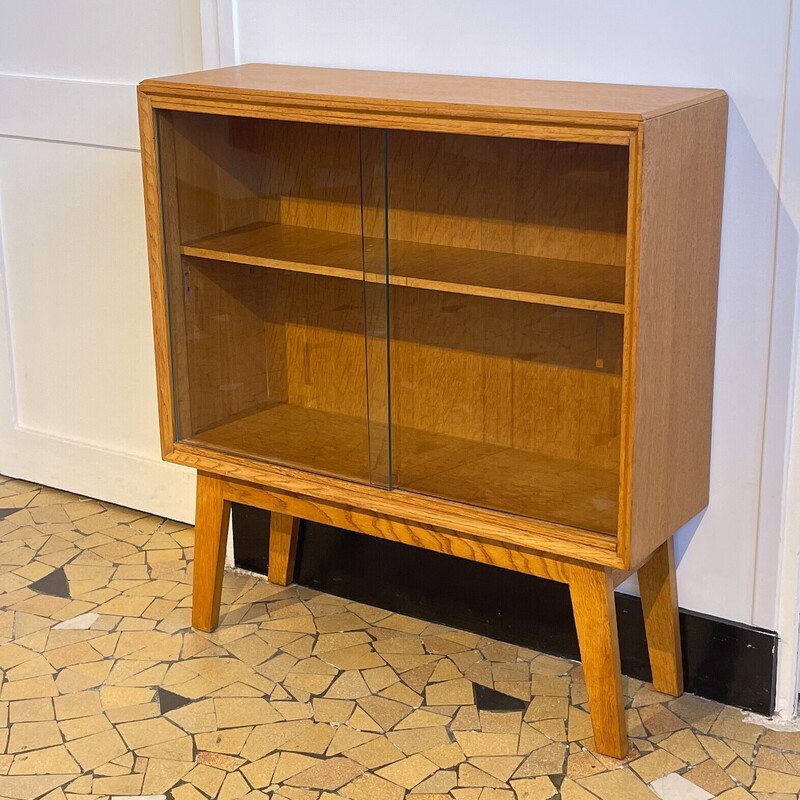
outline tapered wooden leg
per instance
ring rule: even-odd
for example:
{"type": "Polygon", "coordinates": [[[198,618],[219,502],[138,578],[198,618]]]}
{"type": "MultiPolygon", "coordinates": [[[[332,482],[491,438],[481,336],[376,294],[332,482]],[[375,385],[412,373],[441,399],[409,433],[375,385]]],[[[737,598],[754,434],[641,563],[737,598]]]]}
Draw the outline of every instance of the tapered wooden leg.
{"type": "Polygon", "coordinates": [[[621,680],[621,674],[613,584],[610,573],[603,568],[574,566],[570,570],[569,584],[583,667],[596,746],[600,753],[617,758],[624,758],[628,751],[627,734],[621,680]]]}
{"type": "Polygon", "coordinates": [[[206,474],[198,473],[197,484],[192,619],[193,626],[204,631],[213,631],[218,624],[230,510],[230,502],[224,499],[223,492],[224,481],[206,474]]]}
{"type": "Polygon", "coordinates": [[[282,585],[287,585],[293,581],[294,569],[299,527],[299,518],[272,511],[270,517],[270,536],[268,570],[268,578],[270,582],[282,585]]]}
{"type": "Polygon", "coordinates": [[[662,545],[638,571],[638,575],[654,689],[672,695],[680,695],[683,690],[683,678],[674,553],[673,542],[671,538],[662,545]]]}

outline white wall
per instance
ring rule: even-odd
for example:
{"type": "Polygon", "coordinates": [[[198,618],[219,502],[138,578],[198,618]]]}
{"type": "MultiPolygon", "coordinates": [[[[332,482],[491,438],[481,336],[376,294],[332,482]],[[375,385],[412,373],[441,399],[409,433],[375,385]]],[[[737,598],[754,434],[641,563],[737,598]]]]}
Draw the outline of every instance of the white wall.
{"type": "Polygon", "coordinates": [[[276,0],[33,0],[0,0],[0,224],[5,348],[0,345],[0,469],[186,519],[191,516],[191,476],[159,462],[133,86],[142,77],[237,61],[578,80],[721,87],[731,95],[718,326],[711,502],[707,511],[679,534],[679,592],[683,607],[781,631],[790,650],[796,649],[798,524],[788,500],[793,487],[800,499],[800,434],[789,449],[795,368],[800,167],[800,58],[797,41],[790,61],[790,6],[789,0],[674,0],[670,3],[515,0],[370,1],[276,0]]]}

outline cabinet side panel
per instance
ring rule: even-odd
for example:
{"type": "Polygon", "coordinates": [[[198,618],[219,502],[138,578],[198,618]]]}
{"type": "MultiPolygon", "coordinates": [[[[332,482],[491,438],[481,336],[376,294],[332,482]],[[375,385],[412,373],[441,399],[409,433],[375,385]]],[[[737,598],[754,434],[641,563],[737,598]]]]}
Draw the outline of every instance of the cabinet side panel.
{"type": "Polygon", "coordinates": [[[638,326],[636,350],[631,526],[631,561],[636,564],[708,504],[712,402],[717,294],[728,99],[724,97],[645,122],[642,179],[642,214],[638,298],[638,326]]]}

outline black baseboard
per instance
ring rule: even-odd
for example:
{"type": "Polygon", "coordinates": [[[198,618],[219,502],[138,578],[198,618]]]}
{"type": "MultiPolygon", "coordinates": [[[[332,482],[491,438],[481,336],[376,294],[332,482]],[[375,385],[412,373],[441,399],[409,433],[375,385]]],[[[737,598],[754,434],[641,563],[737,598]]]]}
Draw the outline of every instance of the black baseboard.
{"type": "MultiPolygon", "coordinates": [[[[468,630],[482,635],[567,658],[580,658],[567,585],[306,521],[301,526],[294,580],[302,585],[408,615],[468,630]]],[[[773,714],[776,694],[777,633],[689,611],[680,610],[685,686],[687,692],[766,715],[773,714]]],[[[269,512],[233,504],[234,553],[236,565],[265,575],[267,571],[269,512]]],[[[625,674],[641,680],[651,681],[641,604],[637,597],[616,593],[622,669],[625,674]]]]}

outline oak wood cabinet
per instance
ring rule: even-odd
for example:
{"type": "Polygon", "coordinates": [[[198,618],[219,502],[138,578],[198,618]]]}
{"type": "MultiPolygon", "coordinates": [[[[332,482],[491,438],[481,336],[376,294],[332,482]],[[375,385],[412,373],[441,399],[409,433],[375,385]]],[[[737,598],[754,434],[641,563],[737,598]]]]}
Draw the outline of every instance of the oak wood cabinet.
{"type": "Polygon", "coordinates": [[[232,500],[272,510],[269,578],[282,584],[290,581],[300,517],[569,583],[599,751],[620,757],[627,751],[613,595],[614,586],[638,569],[656,688],[675,694],[682,690],[672,534],[707,505],[716,300],[727,105],[723,91],[579,84],[252,65],[145,81],[139,93],[163,457],[198,469],[194,625],[208,631],[217,625],[229,505],[232,500]]]}

